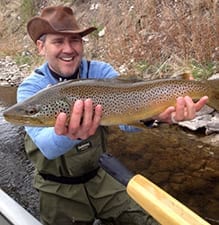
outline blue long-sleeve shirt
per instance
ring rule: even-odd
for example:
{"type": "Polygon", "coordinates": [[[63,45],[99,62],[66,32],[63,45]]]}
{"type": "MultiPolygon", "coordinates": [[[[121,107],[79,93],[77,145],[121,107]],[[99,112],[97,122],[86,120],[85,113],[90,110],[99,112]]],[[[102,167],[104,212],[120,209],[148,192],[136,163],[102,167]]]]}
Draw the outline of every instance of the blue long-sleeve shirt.
{"type": "MultiPolygon", "coordinates": [[[[71,149],[81,141],[77,140],[73,140],[63,135],[57,135],[55,132],[53,127],[25,127],[25,129],[28,134],[40,150],[45,157],[49,159],[53,159],[65,153],[71,149]]],[[[48,67],[48,63],[45,63],[31,74],[31,75],[22,82],[18,89],[17,96],[17,101],[20,102],[30,97],[36,93],[50,85],[56,84],[58,81],[51,73],[48,67]]],[[[88,62],[86,59],[82,59],[80,70],[80,79],[92,78],[96,79],[105,78],[112,78],[118,76],[118,74],[111,65],[104,62],[96,61],[90,61],[90,65],[88,67],[88,62]]],[[[125,126],[121,126],[122,129],[126,129],[128,131],[134,131],[134,129],[125,126]]]]}

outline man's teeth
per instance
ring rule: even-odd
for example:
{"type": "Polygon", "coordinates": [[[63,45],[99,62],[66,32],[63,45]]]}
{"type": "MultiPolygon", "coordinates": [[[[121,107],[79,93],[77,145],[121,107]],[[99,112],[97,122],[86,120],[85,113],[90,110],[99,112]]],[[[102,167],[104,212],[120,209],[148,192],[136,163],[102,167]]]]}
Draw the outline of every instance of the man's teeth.
{"type": "Polygon", "coordinates": [[[72,57],[62,57],[61,59],[65,61],[70,61],[74,58],[72,57]]]}

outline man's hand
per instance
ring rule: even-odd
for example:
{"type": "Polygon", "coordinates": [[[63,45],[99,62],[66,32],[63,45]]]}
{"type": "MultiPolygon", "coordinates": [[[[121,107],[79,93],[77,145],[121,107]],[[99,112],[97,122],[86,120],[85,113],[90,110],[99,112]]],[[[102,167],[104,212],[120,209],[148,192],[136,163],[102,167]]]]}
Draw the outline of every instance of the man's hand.
{"type": "Polygon", "coordinates": [[[162,113],[155,117],[158,121],[170,123],[176,123],[180,121],[189,120],[194,119],[196,115],[196,111],[197,112],[207,103],[208,99],[208,97],[206,96],[202,97],[198,102],[194,103],[192,99],[188,96],[184,97],[178,97],[176,102],[176,106],[174,107],[169,107],[162,113]]]}
{"type": "Polygon", "coordinates": [[[88,99],[84,101],[81,100],[77,100],[73,106],[72,111],[69,122],[67,121],[67,117],[65,113],[60,113],[57,118],[55,126],[55,130],[56,134],[60,135],[64,135],[67,136],[72,139],[86,139],[90,136],[94,135],[96,131],[96,130],[100,124],[102,113],[102,109],[101,105],[97,105],[94,110],[93,107],[93,103],[91,99],[88,99]],[[68,124],[68,126],[65,125],[68,124]]]}

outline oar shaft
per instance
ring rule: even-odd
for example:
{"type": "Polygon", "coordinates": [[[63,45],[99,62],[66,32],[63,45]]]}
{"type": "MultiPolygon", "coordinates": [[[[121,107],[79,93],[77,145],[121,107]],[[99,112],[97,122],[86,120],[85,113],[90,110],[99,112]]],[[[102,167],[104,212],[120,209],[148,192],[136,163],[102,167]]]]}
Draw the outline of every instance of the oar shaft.
{"type": "Polygon", "coordinates": [[[210,224],[184,205],[178,201],[166,192],[150,181],[146,178],[141,175],[134,175],[122,164],[115,158],[108,154],[105,153],[100,156],[99,163],[102,168],[121,183],[127,187],[127,192],[130,196],[134,200],[143,208],[154,217],[157,221],[163,225],[210,225],[210,224]]]}
{"type": "Polygon", "coordinates": [[[127,191],[130,196],[134,200],[143,208],[154,217],[157,221],[163,225],[211,225],[195,213],[156,185],[144,177],[140,175],[135,175],[129,182],[127,186],[127,191]]]}

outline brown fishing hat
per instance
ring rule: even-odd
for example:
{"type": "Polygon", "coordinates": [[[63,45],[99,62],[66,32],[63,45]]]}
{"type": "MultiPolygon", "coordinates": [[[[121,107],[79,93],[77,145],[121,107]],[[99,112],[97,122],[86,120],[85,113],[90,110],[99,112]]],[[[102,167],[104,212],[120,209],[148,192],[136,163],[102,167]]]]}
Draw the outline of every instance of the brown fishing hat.
{"type": "Polygon", "coordinates": [[[84,29],[80,29],[74,16],[74,14],[71,8],[64,6],[51,6],[53,7],[48,7],[44,8],[40,16],[33,17],[28,23],[27,26],[27,30],[32,40],[36,43],[37,40],[44,34],[55,34],[59,33],[66,34],[78,34],[82,36],[82,37],[92,32],[97,29],[95,27],[91,27],[84,29]]]}

